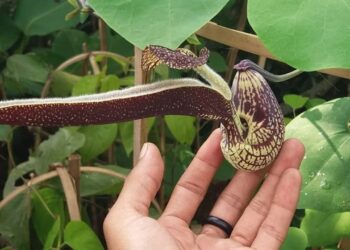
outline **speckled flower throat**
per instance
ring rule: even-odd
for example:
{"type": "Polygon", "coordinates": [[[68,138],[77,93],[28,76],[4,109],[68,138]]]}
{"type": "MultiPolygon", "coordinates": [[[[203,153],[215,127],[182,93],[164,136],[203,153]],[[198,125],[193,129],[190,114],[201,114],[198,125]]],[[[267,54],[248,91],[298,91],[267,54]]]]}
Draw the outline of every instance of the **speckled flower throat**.
{"type": "Polygon", "coordinates": [[[226,82],[206,64],[209,54],[208,49],[202,49],[198,57],[190,51],[185,49],[171,50],[158,46],[149,46],[144,51],[142,65],[144,70],[150,70],[162,63],[166,64],[170,67],[180,69],[192,69],[211,85],[206,84],[196,79],[188,78],[167,80],[105,93],[63,98],[28,99],[5,101],[0,102],[0,123],[13,125],[56,126],[104,124],[144,118],[152,116],[168,115],[189,115],[207,119],[220,121],[223,134],[221,145],[225,158],[236,168],[252,171],[258,170],[267,166],[275,159],[282,145],[284,134],[283,117],[277,101],[265,79],[262,75],[273,81],[287,80],[300,72],[294,72],[281,76],[272,75],[251,62],[246,60],[236,66],[237,72],[231,91],[226,82]]]}

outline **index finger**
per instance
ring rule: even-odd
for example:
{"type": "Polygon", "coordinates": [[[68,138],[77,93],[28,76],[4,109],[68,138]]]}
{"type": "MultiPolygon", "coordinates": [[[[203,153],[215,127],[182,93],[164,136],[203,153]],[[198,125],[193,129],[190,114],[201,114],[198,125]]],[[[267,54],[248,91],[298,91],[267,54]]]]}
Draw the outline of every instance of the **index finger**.
{"type": "Polygon", "coordinates": [[[189,224],[193,217],[199,205],[203,199],[205,194],[212,179],[220,165],[223,159],[223,157],[220,146],[221,134],[220,130],[216,129],[210,136],[205,143],[204,143],[187,169],[176,185],[166,208],[160,219],[160,221],[166,222],[167,218],[179,218],[187,224],[189,224]]]}

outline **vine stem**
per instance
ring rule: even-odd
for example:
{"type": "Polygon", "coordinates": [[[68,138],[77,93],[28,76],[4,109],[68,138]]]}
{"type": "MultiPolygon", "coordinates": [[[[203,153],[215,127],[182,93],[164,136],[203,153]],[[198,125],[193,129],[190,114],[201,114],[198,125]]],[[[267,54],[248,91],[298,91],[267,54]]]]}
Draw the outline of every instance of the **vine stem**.
{"type": "Polygon", "coordinates": [[[133,59],[128,58],[112,52],[106,51],[92,51],[90,52],[86,52],[81,54],[75,55],[77,56],[72,57],[61,64],[50,74],[45,83],[41,93],[41,98],[46,97],[49,91],[52,80],[52,73],[56,71],[60,71],[75,63],[88,59],[92,56],[94,57],[98,56],[102,56],[110,58],[114,58],[117,60],[123,61],[131,65],[133,65],[134,64],[132,60],[133,59]]]}
{"type": "MultiPolygon", "coordinates": [[[[227,81],[229,83],[231,81],[234,69],[234,65],[237,59],[238,54],[239,50],[237,48],[231,47],[229,50],[227,57],[228,69],[226,72],[225,77],[225,81],[227,81]]],[[[236,29],[240,31],[243,31],[246,25],[247,17],[247,0],[243,0],[242,6],[240,12],[241,13],[238,21],[236,29]]]]}
{"type": "MultiPolygon", "coordinates": [[[[134,128],[133,135],[134,136],[133,143],[133,164],[135,165],[138,161],[142,145],[147,141],[147,124],[145,119],[141,119],[139,120],[135,120],[133,124],[134,124],[134,128]]],[[[142,54],[142,50],[136,47],[134,48],[135,56],[135,67],[134,65],[135,71],[135,85],[141,85],[145,83],[147,79],[147,74],[142,69],[141,64],[142,54]]]]}
{"type": "MultiPolygon", "coordinates": [[[[4,199],[0,201],[0,210],[19,195],[24,192],[32,188],[32,186],[36,185],[58,176],[58,174],[57,169],[53,171],[49,172],[33,178],[25,184],[16,188],[16,189],[7,195],[4,199]]],[[[85,166],[80,168],[80,172],[93,173],[99,173],[115,177],[124,181],[125,180],[127,176],[109,169],[99,168],[101,167],[89,166],[85,166]]],[[[162,210],[159,204],[156,200],[152,200],[152,205],[156,208],[159,213],[162,213],[162,210]]]]}
{"type": "MultiPolygon", "coordinates": [[[[108,50],[107,37],[106,23],[100,18],[98,18],[98,28],[100,44],[100,50],[102,51],[106,51],[108,50]]],[[[103,68],[106,65],[107,61],[105,58],[101,63],[101,67],[103,68]]]]}
{"type": "Polygon", "coordinates": [[[75,221],[80,221],[81,219],[80,211],[78,201],[77,193],[75,188],[74,187],[73,180],[67,169],[60,163],[57,166],[56,171],[61,181],[66,199],[68,210],[70,216],[70,220],[75,221]]]}

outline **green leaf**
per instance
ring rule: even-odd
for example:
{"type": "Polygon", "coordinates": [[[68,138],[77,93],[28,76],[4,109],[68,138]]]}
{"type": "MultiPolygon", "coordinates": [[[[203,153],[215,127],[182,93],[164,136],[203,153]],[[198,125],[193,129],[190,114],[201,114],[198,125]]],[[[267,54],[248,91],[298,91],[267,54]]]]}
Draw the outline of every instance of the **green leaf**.
{"type": "Polygon", "coordinates": [[[57,218],[65,218],[65,209],[63,195],[57,191],[53,189],[49,188],[43,188],[33,193],[32,204],[33,204],[32,217],[32,224],[38,237],[43,245],[47,240],[49,232],[56,222],[57,218]],[[52,217],[53,214],[56,217],[52,217]]]}
{"type": "Polygon", "coordinates": [[[0,141],[9,141],[11,139],[12,135],[12,127],[8,125],[0,125],[0,141]]]}
{"type": "Polygon", "coordinates": [[[120,87],[120,82],[119,78],[115,75],[108,75],[101,80],[101,85],[100,92],[105,92],[119,89],[120,87]]]}
{"type": "Polygon", "coordinates": [[[94,125],[81,127],[78,131],[85,136],[85,142],[83,146],[79,149],[79,153],[82,157],[84,164],[89,162],[108,149],[108,148],[114,141],[117,134],[118,128],[117,124],[107,124],[105,125],[94,125]]]}
{"type": "Polygon", "coordinates": [[[46,240],[44,244],[44,250],[51,250],[55,248],[57,246],[56,241],[57,238],[60,238],[61,220],[59,216],[55,221],[51,228],[47,234],[47,236],[46,240]]]}
{"type": "Polygon", "coordinates": [[[29,36],[38,35],[45,35],[57,30],[65,28],[71,27],[78,23],[80,19],[76,18],[68,21],[65,20],[65,16],[72,8],[67,1],[43,0],[19,0],[17,6],[15,16],[15,21],[17,25],[25,34],[29,36]]]}
{"type": "Polygon", "coordinates": [[[350,210],[350,174],[349,170],[350,158],[349,122],[350,114],[350,97],[338,99],[322,104],[303,113],[291,121],[286,128],[286,138],[297,138],[302,141],[305,146],[306,153],[301,165],[301,170],[303,177],[303,184],[299,204],[299,208],[305,208],[316,209],[322,211],[327,211],[338,212],[350,210]]]}
{"type": "Polygon", "coordinates": [[[313,108],[313,107],[317,106],[326,102],[327,101],[321,98],[312,98],[310,99],[309,99],[305,105],[306,108],[309,109],[313,108]]]}
{"type": "Polygon", "coordinates": [[[6,63],[6,67],[4,71],[4,77],[5,79],[4,84],[7,95],[12,97],[16,97],[23,96],[28,94],[36,96],[39,96],[44,82],[45,82],[49,73],[49,69],[47,65],[41,60],[36,56],[32,54],[22,55],[24,54],[16,54],[9,57],[6,63]]]}
{"type": "Polygon", "coordinates": [[[5,238],[13,247],[12,249],[29,250],[30,242],[29,231],[29,227],[30,209],[31,211],[30,202],[30,195],[24,193],[19,195],[4,207],[0,211],[0,233],[1,237],[5,238]]]}
{"type": "Polygon", "coordinates": [[[309,242],[309,246],[327,246],[338,242],[342,237],[346,236],[350,236],[350,212],[338,213],[324,213],[319,211],[309,210],[307,209],[305,212],[305,216],[302,221],[301,225],[301,229],[306,233],[309,242]]]}
{"type": "Polygon", "coordinates": [[[73,250],[102,250],[104,249],[101,243],[96,235],[90,227],[85,223],[81,221],[70,221],[65,228],[64,233],[64,240],[66,244],[70,246],[73,250]]]}
{"type": "MultiPolygon", "coordinates": [[[[80,195],[83,197],[94,195],[114,195],[120,192],[122,188],[124,182],[125,181],[121,179],[114,176],[98,173],[88,173],[86,172],[81,174],[80,181],[80,195]]],[[[121,174],[126,175],[129,173],[130,169],[123,168],[118,166],[108,165],[104,166],[98,166],[98,168],[108,169],[121,174]]]]}
{"type": "Polygon", "coordinates": [[[120,86],[126,87],[134,85],[135,80],[134,76],[125,76],[127,77],[120,78],[120,86]]]}
{"type": "Polygon", "coordinates": [[[292,118],[286,117],[284,117],[284,123],[286,127],[292,120],[292,118]]]}
{"type": "Polygon", "coordinates": [[[96,93],[99,87],[100,83],[100,76],[98,75],[89,75],[82,77],[73,87],[72,91],[72,95],[75,96],[90,94],[92,94],[96,93]]]}
{"type": "Polygon", "coordinates": [[[13,22],[9,17],[4,15],[0,15],[0,51],[4,51],[11,47],[18,39],[20,35],[20,32],[13,22]]]}
{"type": "Polygon", "coordinates": [[[119,125],[119,131],[121,139],[122,144],[128,156],[129,155],[130,155],[133,150],[133,122],[125,122],[117,124],[119,125]]]}
{"type": "Polygon", "coordinates": [[[172,134],[178,142],[186,144],[191,145],[195,137],[196,133],[196,128],[194,124],[196,120],[196,118],[188,116],[165,116],[165,121],[168,127],[172,134]]]}
{"type": "Polygon", "coordinates": [[[248,0],[248,18],[251,25],[259,37],[270,51],[278,58],[294,67],[307,71],[311,71],[328,68],[350,68],[350,49],[349,51],[350,37],[348,34],[350,27],[350,0],[341,1],[327,0],[320,1],[318,0],[287,0],[283,1],[277,0],[248,0]]]}
{"type": "Polygon", "coordinates": [[[231,180],[233,176],[236,172],[235,168],[231,167],[233,166],[225,160],[224,160],[220,167],[216,172],[214,178],[215,181],[224,181],[231,180]]]}
{"type": "Polygon", "coordinates": [[[78,149],[84,144],[85,138],[82,134],[73,129],[66,128],[62,128],[40,144],[37,151],[29,159],[29,160],[20,164],[15,168],[11,171],[5,185],[4,192],[5,196],[16,188],[15,184],[17,179],[26,174],[30,172],[34,171],[38,174],[44,173],[48,171],[50,164],[63,161],[67,157],[78,149]]]}
{"type": "Polygon", "coordinates": [[[284,242],[281,247],[281,250],[305,250],[308,244],[308,240],[306,234],[301,229],[293,227],[290,227],[288,231],[288,234],[284,242]]]}
{"type": "Polygon", "coordinates": [[[44,83],[46,81],[49,71],[49,69],[47,65],[37,57],[34,55],[29,54],[25,55],[21,54],[15,54],[8,58],[6,65],[6,70],[10,73],[12,77],[18,81],[25,80],[44,83]]]}
{"type": "Polygon", "coordinates": [[[52,80],[50,88],[50,93],[51,91],[52,96],[59,97],[63,97],[70,96],[74,85],[81,80],[81,77],[64,71],[53,71],[51,75],[52,80]]]}
{"type": "Polygon", "coordinates": [[[205,0],[198,4],[197,2],[182,0],[140,0],[120,1],[98,0],[89,0],[89,4],[94,10],[106,23],[127,40],[136,46],[142,49],[146,46],[152,44],[161,45],[172,49],[176,48],[192,34],[200,28],[219,12],[229,0],[205,0]]]}
{"type": "Polygon", "coordinates": [[[187,38],[187,42],[192,45],[200,45],[201,43],[197,36],[195,35],[197,34],[193,34],[187,38]]]}
{"type": "Polygon", "coordinates": [[[217,72],[224,72],[227,70],[227,66],[225,58],[220,54],[214,51],[210,53],[210,56],[207,63],[211,68],[217,72]]]}
{"type": "MultiPolygon", "coordinates": [[[[127,122],[119,123],[119,131],[121,138],[122,143],[127,155],[130,155],[133,150],[133,122],[131,121],[129,122],[127,122]]],[[[149,133],[149,132],[152,127],[156,118],[152,117],[151,118],[147,118],[147,133],[149,133]]]]}
{"type": "Polygon", "coordinates": [[[53,52],[60,56],[63,59],[67,59],[71,57],[82,53],[83,51],[83,43],[85,43],[88,41],[88,37],[86,33],[82,31],[78,30],[73,30],[69,29],[71,30],[63,30],[58,33],[55,38],[53,42],[52,47],[53,52]]]}
{"type": "MultiPolygon", "coordinates": [[[[40,144],[37,152],[35,152],[35,156],[39,158],[40,160],[49,164],[56,162],[60,162],[80,148],[84,144],[85,140],[85,136],[77,131],[75,131],[65,128],[61,128],[59,131],[52,135],[46,140],[40,144]]],[[[43,169],[37,167],[37,171],[40,173],[48,171],[48,166],[42,166],[43,169]]]]}
{"type": "Polygon", "coordinates": [[[176,184],[187,168],[189,164],[193,159],[194,155],[190,146],[185,144],[176,144],[170,146],[166,148],[165,161],[165,167],[166,165],[164,176],[164,192],[165,196],[169,198],[176,184]]]}
{"type": "Polygon", "coordinates": [[[299,95],[291,94],[287,94],[289,95],[284,95],[283,98],[284,102],[295,110],[301,108],[305,105],[309,98],[308,97],[304,97],[299,95]]]}

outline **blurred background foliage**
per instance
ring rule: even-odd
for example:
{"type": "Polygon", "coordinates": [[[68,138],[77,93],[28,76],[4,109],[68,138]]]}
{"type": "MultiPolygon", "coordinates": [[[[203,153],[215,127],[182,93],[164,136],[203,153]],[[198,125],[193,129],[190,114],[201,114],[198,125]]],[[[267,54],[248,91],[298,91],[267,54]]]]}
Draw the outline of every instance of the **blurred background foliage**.
{"type": "MultiPolygon", "coordinates": [[[[59,0],[0,0],[0,99],[26,98],[51,96],[62,97],[103,92],[125,88],[134,84],[134,44],[142,46],[147,44],[147,40],[137,40],[125,15],[130,13],[121,10],[121,15],[113,16],[108,11],[108,1],[91,0],[90,4],[98,14],[104,17],[106,23],[87,10],[80,2],[59,0]],[[108,51],[114,54],[94,54],[92,61],[86,56],[78,60],[75,56],[96,51],[108,51]],[[116,33],[112,28],[116,24],[122,32],[116,33]]],[[[350,204],[348,172],[349,160],[348,130],[349,112],[349,80],[316,72],[307,72],[285,83],[271,85],[281,105],[287,126],[287,136],[301,138],[307,147],[307,156],[303,163],[304,184],[300,203],[283,249],[303,249],[307,246],[329,246],[334,248],[341,238],[350,234],[350,218],[348,214],[350,204]],[[314,132],[310,123],[320,125],[314,132]],[[329,144],[337,148],[336,152],[329,149],[329,144]]],[[[56,179],[50,180],[31,188],[17,197],[0,210],[0,246],[4,249],[60,249],[68,246],[73,249],[103,249],[104,245],[101,225],[108,209],[115,200],[123,185],[123,180],[111,176],[93,173],[81,173],[80,191],[83,222],[70,222],[64,195],[60,182],[56,179]],[[79,231],[79,238],[73,236],[79,231]]],[[[133,122],[94,126],[54,128],[15,127],[0,124],[0,177],[1,199],[17,187],[28,182],[33,176],[48,173],[50,164],[63,161],[74,152],[80,154],[84,166],[98,166],[126,175],[132,167],[133,139],[133,122]]],[[[148,139],[159,146],[166,164],[166,171],[162,187],[157,198],[159,205],[164,207],[175,184],[193,157],[198,148],[218,124],[192,117],[177,116],[147,118],[148,139]]],[[[151,30],[146,38],[169,47],[186,46],[196,51],[205,46],[211,51],[208,64],[231,83],[233,77],[226,73],[231,70],[230,48],[191,34],[209,20],[230,28],[236,28],[242,20],[245,1],[241,0],[211,1],[211,8],[203,8],[194,1],[178,1],[179,5],[190,7],[187,29],[179,30],[183,23],[172,24],[169,33],[179,32],[179,38],[159,41],[168,36],[157,34],[157,29],[151,30]]],[[[205,218],[218,195],[236,171],[225,161],[214,179],[206,198],[196,215],[194,227],[205,218]]],[[[162,2],[140,1],[136,10],[141,24],[146,24],[155,13],[161,13],[162,2]],[[156,6],[153,10],[143,11],[147,4],[156,6]]],[[[188,76],[197,77],[193,72],[172,70],[160,65],[151,75],[151,81],[188,76]]],[[[290,71],[291,66],[267,59],[264,65],[267,70],[278,74],[290,71]]],[[[259,56],[239,51],[235,62],[247,58],[257,62],[259,56]]],[[[250,16],[255,23],[254,11],[261,5],[252,0],[250,16]]],[[[255,33],[248,23],[241,28],[246,32],[255,33]]],[[[153,207],[150,214],[155,217],[159,216],[159,211],[153,207]]],[[[117,0],[113,10],[120,7],[117,0]]],[[[264,33],[257,23],[257,31],[264,33]]],[[[167,17],[159,17],[160,21],[167,17]]]]}

